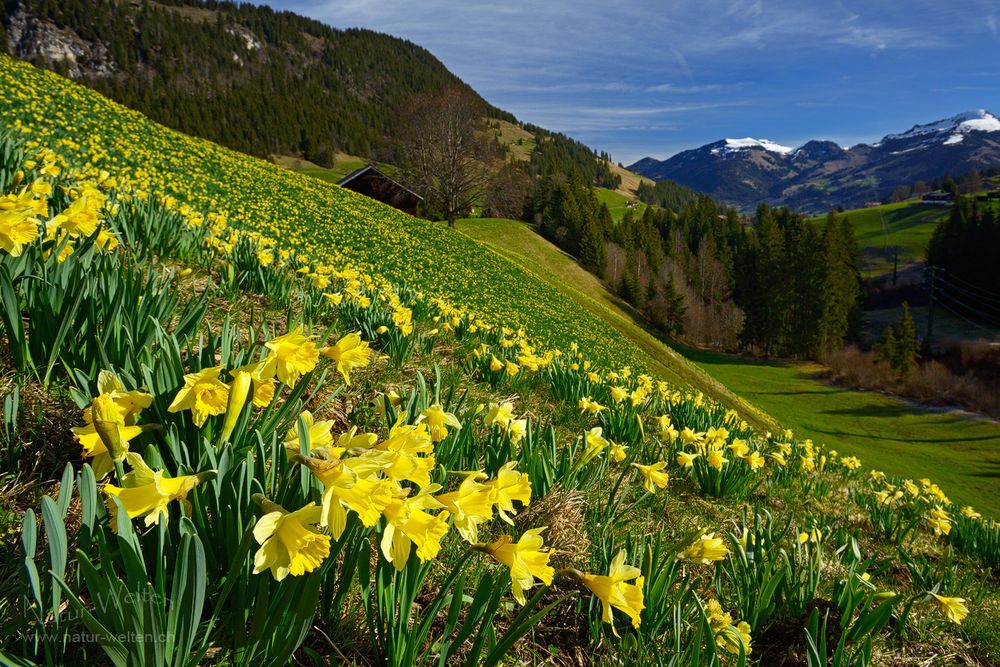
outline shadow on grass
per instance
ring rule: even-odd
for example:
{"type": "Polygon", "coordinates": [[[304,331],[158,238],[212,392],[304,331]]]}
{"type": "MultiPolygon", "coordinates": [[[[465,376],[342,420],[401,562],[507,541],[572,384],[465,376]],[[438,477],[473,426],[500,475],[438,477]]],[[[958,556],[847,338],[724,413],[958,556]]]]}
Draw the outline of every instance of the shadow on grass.
{"type": "Polygon", "coordinates": [[[842,430],[823,429],[811,425],[808,430],[831,436],[873,441],[887,441],[918,444],[936,444],[949,448],[953,445],[982,441],[993,441],[998,436],[988,435],[972,437],[965,437],[959,440],[951,441],[934,438],[923,439],[908,437],[903,438],[893,437],[880,433],[875,434],[854,432],[842,430]]]}
{"type": "Polygon", "coordinates": [[[978,471],[968,473],[971,477],[990,478],[1000,478],[1000,463],[994,462],[981,462],[978,466],[978,471]]]}
{"type": "Polygon", "coordinates": [[[832,393],[828,390],[816,389],[818,390],[785,391],[772,391],[750,390],[744,390],[744,393],[752,395],[791,396],[806,395],[819,395],[828,396],[832,393]]]}
{"type": "Polygon", "coordinates": [[[896,404],[872,404],[856,407],[829,409],[820,411],[822,414],[835,415],[846,415],[859,417],[878,418],[898,418],[910,415],[919,415],[923,411],[918,411],[903,403],[896,404]]]}

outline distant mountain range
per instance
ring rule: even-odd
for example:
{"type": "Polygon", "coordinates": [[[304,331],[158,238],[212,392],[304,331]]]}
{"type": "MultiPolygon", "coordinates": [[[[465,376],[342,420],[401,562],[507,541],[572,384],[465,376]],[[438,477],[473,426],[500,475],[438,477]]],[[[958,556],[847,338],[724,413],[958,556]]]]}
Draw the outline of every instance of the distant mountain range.
{"type": "Polygon", "coordinates": [[[958,114],[950,118],[915,126],[904,133],[887,135],[880,142],[844,148],[831,141],[812,140],[797,148],[751,138],[722,140],[680,153],[661,161],[648,157],[628,166],[630,170],[655,180],[669,179],[711,195],[723,203],[748,211],[762,202],[772,205],[785,205],[802,212],[819,213],[842,205],[848,208],[860,206],[869,201],[886,199],[895,187],[1000,165],[1000,119],[985,109],[958,114]]]}

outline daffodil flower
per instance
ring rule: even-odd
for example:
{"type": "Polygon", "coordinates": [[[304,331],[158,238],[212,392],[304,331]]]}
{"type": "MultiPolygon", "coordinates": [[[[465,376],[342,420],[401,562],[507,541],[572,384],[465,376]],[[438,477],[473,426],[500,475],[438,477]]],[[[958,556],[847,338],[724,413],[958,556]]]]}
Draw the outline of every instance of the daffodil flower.
{"type": "Polygon", "coordinates": [[[479,472],[472,472],[467,474],[456,491],[439,495],[436,499],[450,511],[455,523],[456,528],[464,539],[471,544],[476,544],[478,536],[478,525],[490,521],[493,516],[493,507],[497,494],[495,487],[482,484],[479,480],[486,479],[486,474],[479,472]]]}
{"type": "Polygon", "coordinates": [[[625,564],[626,554],[625,550],[621,550],[610,564],[608,575],[597,575],[586,573],[575,573],[576,577],[599,598],[602,604],[602,621],[611,625],[614,636],[619,636],[613,622],[612,608],[618,609],[630,617],[633,627],[638,628],[641,621],[641,612],[645,608],[643,592],[644,579],[639,568],[625,564]],[[636,580],[634,584],[624,583],[632,579],[636,580]]]}
{"type": "Polygon", "coordinates": [[[714,533],[708,533],[701,536],[689,547],[677,555],[679,558],[696,561],[705,564],[725,559],[728,555],[729,551],[723,540],[714,536],[714,533]]]}
{"type": "Polygon", "coordinates": [[[440,540],[447,534],[449,513],[445,508],[436,515],[429,514],[427,510],[445,507],[430,494],[441,489],[439,485],[427,485],[418,494],[412,497],[398,496],[392,499],[383,513],[387,521],[380,543],[382,555],[398,570],[403,570],[411,552],[411,543],[416,546],[417,557],[423,562],[435,558],[440,549],[440,540]]]}
{"type": "Polygon", "coordinates": [[[968,615],[969,611],[965,604],[965,599],[960,597],[948,597],[939,595],[933,592],[929,592],[937,606],[946,616],[949,620],[957,624],[961,624],[962,620],[968,615]]]}
{"type": "Polygon", "coordinates": [[[254,575],[270,570],[274,580],[281,581],[289,575],[298,576],[317,569],[329,554],[330,546],[330,536],[321,533],[313,527],[321,520],[322,508],[311,503],[291,513],[257,494],[253,498],[267,513],[258,520],[253,530],[253,536],[260,546],[254,557],[254,575]]]}
{"type": "Polygon", "coordinates": [[[302,375],[313,370],[317,362],[319,353],[314,342],[304,335],[301,326],[288,333],[265,343],[265,347],[271,351],[265,360],[261,375],[265,377],[276,377],[283,383],[290,386],[295,384],[302,375]]]}
{"type": "Polygon", "coordinates": [[[541,535],[545,527],[527,530],[515,544],[511,536],[504,534],[491,543],[476,545],[477,549],[489,555],[510,569],[513,595],[520,605],[526,604],[526,592],[534,586],[536,578],[546,585],[551,585],[555,572],[549,564],[552,551],[544,550],[544,541],[541,535]]]}
{"type": "Polygon", "coordinates": [[[661,461],[651,465],[644,465],[636,463],[631,464],[638,469],[642,475],[644,488],[650,493],[655,493],[658,488],[662,489],[666,487],[669,481],[669,474],[665,472],[666,462],[661,461]]]}
{"type": "Polygon", "coordinates": [[[455,415],[444,411],[440,404],[436,403],[423,411],[418,418],[418,423],[422,422],[426,422],[429,428],[432,440],[436,443],[442,441],[447,437],[449,426],[457,430],[462,428],[462,424],[455,415]]]}
{"type": "Polygon", "coordinates": [[[215,470],[195,475],[184,475],[176,477],[165,477],[162,471],[153,471],[137,453],[127,453],[127,460],[132,469],[122,481],[123,486],[119,487],[108,483],[102,489],[107,498],[107,505],[111,518],[112,529],[117,531],[118,504],[111,499],[116,497],[130,518],[145,517],[144,522],[147,527],[159,523],[161,519],[166,522],[169,517],[167,506],[172,500],[177,500],[190,512],[190,508],[185,496],[199,483],[215,476],[215,470]]]}
{"type": "Polygon", "coordinates": [[[229,387],[218,379],[222,370],[221,366],[204,369],[196,373],[184,375],[184,384],[168,408],[168,412],[174,413],[186,410],[191,410],[193,423],[199,427],[203,426],[208,417],[225,413],[227,408],[229,387]]]}
{"type": "Polygon", "coordinates": [[[363,341],[359,333],[350,333],[340,339],[335,345],[326,347],[321,350],[322,354],[336,363],[337,370],[341,373],[346,384],[350,387],[350,371],[355,368],[367,367],[372,362],[372,353],[367,342],[363,341]]]}

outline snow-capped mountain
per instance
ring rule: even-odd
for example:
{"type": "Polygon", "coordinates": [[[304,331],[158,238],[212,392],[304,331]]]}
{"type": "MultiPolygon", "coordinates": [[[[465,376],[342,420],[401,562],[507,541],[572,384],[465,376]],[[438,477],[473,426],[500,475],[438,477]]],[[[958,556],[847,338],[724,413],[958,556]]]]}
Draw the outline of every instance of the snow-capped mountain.
{"type": "Polygon", "coordinates": [[[794,149],[766,139],[726,139],[677,154],[662,162],[648,157],[630,166],[631,170],[656,180],[669,179],[709,194],[723,202],[749,211],[762,201],[774,205],[786,205],[805,212],[821,212],[840,205],[851,207],[886,198],[895,187],[921,180],[930,181],[948,174],[957,176],[976,169],[1000,166],[1000,118],[982,108],[926,124],[917,125],[905,132],[887,135],[878,142],[844,148],[833,142],[812,140],[794,149]]]}
{"type": "Polygon", "coordinates": [[[947,119],[923,125],[917,125],[904,133],[887,135],[882,142],[916,139],[933,142],[944,136],[943,143],[950,145],[961,142],[966,134],[973,132],[995,132],[1000,131],[1000,119],[984,109],[966,112],[947,119]]]}
{"type": "Polygon", "coordinates": [[[758,140],[753,138],[748,137],[740,139],[725,139],[723,146],[712,149],[712,154],[717,155],[722,155],[731,153],[750,148],[757,148],[781,154],[786,154],[792,152],[794,148],[786,147],[765,139],[758,140]]]}

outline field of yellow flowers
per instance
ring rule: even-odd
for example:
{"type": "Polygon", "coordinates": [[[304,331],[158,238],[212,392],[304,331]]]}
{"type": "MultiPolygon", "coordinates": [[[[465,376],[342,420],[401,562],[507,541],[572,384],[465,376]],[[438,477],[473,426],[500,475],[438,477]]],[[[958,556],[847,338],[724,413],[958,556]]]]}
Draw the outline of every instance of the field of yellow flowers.
{"type": "Polygon", "coordinates": [[[647,376],[591,322],[567,320],[555,296],[541,302],[499,256],[472,257],[457,236],[340,192],[162,129],[59,78],[0,57],[0,304],[4,542],[0,549],[0,664],[218,665],[497,665],[501,664],[746,665],[992,664],[996,657],[1000,528],[970,507],[955,507],[931,480],[895,480],[790,432],[760,433],[738,415],[698,393],[647,376]]]}

